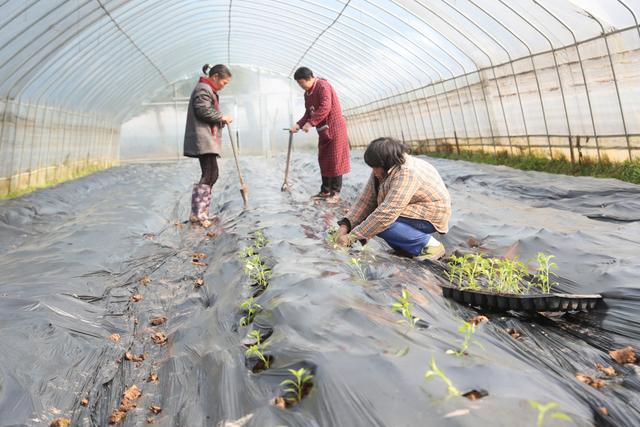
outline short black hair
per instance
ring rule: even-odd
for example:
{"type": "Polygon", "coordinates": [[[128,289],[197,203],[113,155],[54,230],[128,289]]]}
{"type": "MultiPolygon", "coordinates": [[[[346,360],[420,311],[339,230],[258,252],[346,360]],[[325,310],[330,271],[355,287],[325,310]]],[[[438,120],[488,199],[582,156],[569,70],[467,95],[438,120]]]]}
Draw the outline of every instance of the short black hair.
{"type": "Polygon", "coordinates": [[[306,67],[300,67],[295,71],[294,76],[294,80],[298,81],[299,80],[308,80],[314,77],[312,70],[306,67]]]}
{"type": "Polygon", "coordinates": [[[389,137],[381,137],[372,141],[367,148],[364,154],[364,160],[367,165],[371,167],[382,167],[386,172],[393,167],[402,165],[405,161],[404,154],[410,151],[408,146],[396,139],[389,137]]]}
{"type": "Polygon", "coordinates": [[[233,77],[229,69],[226,65],[222,64],[218,64],[213,66],[210,64],[205,64],[202,68],[203,73],[206,75],[208,74],[209,77],[212,77],[217,74],[219,78],[224,79],[228,77],[233,77]]]}

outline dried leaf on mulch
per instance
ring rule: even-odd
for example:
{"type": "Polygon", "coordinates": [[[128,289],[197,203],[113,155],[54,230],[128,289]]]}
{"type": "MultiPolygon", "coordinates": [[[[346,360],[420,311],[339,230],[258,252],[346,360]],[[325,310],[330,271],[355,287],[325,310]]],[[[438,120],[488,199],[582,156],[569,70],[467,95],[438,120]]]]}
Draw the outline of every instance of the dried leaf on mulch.
{"type": "Polygon", "coordinates": [[[601,379],[597,379],[582,373],[576,373],[576,378],[580,381],[597,389],[602,388],[605,384],[605,382],[601,379]]]}
{"type": "Polygon", "coordinates": [[[157,373],[153,372],[151,373],[150,373],[147,379],[148,382],[157,382],[159,378],[157,373]]]}
{"type": "Polygon", "coordinates": [[[145,276],[140,279],[139,278],[139,283],[143,285],[143,286],[147,286],[152,280],[149,276],[145,276]]]}
{"type": "Polygon", "coordinates": [[[118,409],[114,409],[110,417],[109,422],[111,424],[116,424],[122,422],[126,416],[126,413],[130,410],[135,408],[136,404],[135,402],[142,394],[140,390],[136,385],[132,385],[132,386],[125,390],[121,401],[118,409]]]}
{"type": "Polygon", "coordinates": [[[200,287],[204,285],[204,280],[202,278],[198,278],[195,282],[195,287],[200,287]]]}
{"type": "Polygon", "coordinates": [[[80,404],[85,407],[88,406],[89,402],[87,398],[81,400],[80,404]]]}
{"type": "Polygon", "coordinates": [[[128,351],[125,354],[125,359],[128,361],[137,362],[144,361],[146,357],[146,356],[144,353],[137,356],[134,354],[128,351]]]}
{"type": "Polygon", "coordinates": [[[152,334],[151,338],[155,344],[160,345],[162,345],[166,343],[167,339],[166,335],[162,332],[156,332],[152,334]]]}
{"type": "Polygon", "coordinates": [[[140,300],[144,299],[144,296],[140,294],[136,294],[131,297],[131,299],[132,301],[137,302],[142,301],[140,300]]]}
{"type": "Polygon", "coordinates": [[[70,419],[66,418],[57,418],[51,422],[49,427],[69,427],[70,425],[70,419]]]}
{"type": "Polygon", "coordinates": [[[613,376],[617,375],[617,373],[614,368],[610,366],[606,367],[602,364],[596,363],[595,368],[599,371],[603,373],[608,376],[613,376]]]}
{"type": "Polygon", "coordinates": [[[119,342],[121,338],[119,334],[117,333],[112,333],[107,339],[114,342],[119,342]]]}
{"type": "Polygon", "coordinates": [[[473,325],[477,325],[484,321],[488,321],[489,320],[486,316],[482,315],[480,315],[473,317],[470,321],[473,325]]]}
{"type": "Polygon", "coordinates": [[[636,363],[637,357],[636,359],[636,354],[635,349],[631,346],[629,346],[624,348],[615,350],[609,351],[609,355],[617,362],[621,364],[636,363]]]}
{"type": "Polygon", "coordinates": [[[158,405],[153,405],[149,407],[149,410],[155,414],[159,414],[162,410],[162,408],[158,405]]]}

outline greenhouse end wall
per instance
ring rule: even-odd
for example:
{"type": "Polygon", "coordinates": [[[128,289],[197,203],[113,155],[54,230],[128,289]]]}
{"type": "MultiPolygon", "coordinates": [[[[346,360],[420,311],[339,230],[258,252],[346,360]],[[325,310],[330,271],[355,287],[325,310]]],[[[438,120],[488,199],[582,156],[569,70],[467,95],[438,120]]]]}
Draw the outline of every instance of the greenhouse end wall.
{"type": "Polygon", "coordinates": [[[118,164],[120,124],[115,121],[97,114],[67,110],[55,107],[8,100],[0,100],[0,197],[13,192],[62,181],[87,172],[110,167],[118,164]]]}
{"type": "Polygon", "coordinates": [[[506,151],[511,154],[536,154],[554,158],[561,156],[574,161],[587,157],[597,160],[623,161],[640,157],[640,34],[638,28],[634,27],[566,47],[525,57],[439,82],[361,106],[348,109],[345,113],[353,146],[363,146],[376,137],[388,135],[402,140],[425,151],[460,150],[506,151]]]}

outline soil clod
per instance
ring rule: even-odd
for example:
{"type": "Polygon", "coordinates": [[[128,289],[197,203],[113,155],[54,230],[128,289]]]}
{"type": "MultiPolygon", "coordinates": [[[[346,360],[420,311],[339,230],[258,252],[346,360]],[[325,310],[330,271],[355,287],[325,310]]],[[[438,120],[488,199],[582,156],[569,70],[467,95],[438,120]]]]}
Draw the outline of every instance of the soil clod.
{"type": "Polygon", "coordinates": [[[114,333],[107,338],[107,339],[113,342],[117,342],[116,343],[120,341],[121,337],[118,333],[114,333]]]}
{"type": "Polygon", "coordinates": [[[69,427],[70,425],[70,420],[67,418],[57,418],[50,423],[49,427],[69,427]]]}
{"type": "Polygon", "coordinates": [[[489,394],[486,390],[480,389],[482,390],[477,390],[473,389],[461,395],[472,401],[481,399],[489,395],[489,394]]]}

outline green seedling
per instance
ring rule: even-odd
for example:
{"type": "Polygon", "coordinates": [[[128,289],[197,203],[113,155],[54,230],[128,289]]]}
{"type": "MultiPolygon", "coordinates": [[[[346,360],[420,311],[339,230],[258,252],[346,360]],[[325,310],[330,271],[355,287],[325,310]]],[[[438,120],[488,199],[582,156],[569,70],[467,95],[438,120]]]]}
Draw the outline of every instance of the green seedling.
{"type": "Polygon", "coordinates": [[[264,349],[264,344],[254,344],[249,347],[245,352],[246,356],[251,357],[258,357],[263,363],[266,369],[269,369],[270,365],[269,359],[265,356],[263,351],[264,349]]]}
{"type": "Polygon", "coordinates": [[[327,231],[327,235],[326,240],[330,245],[334,249],[339,247],[338,240],[338,227],[332,226],[327,231]]]}
{"type": "Polygon", "coordinates": [[[437,367],[436,362],[434,357],[432,356],[429,368],[430,368],[425,374],[425,379],[429,380],[435,377],[439,377],[447,386],[448,396],[460,396],[461,394],[459,390],[455,387],[450,379],[446,376],[442,370],[437,367]]]}
{"type": "Polygon", "coordinates": [[[411,311],[410,306],[410,300],[409,302],[410,295],[404,288],[401,292],[401,297],[394,302],[391,307],[393,312],[400,312],[404,318],[403,322],[407,322],[408,325],[412,328],[414,328],[419,318],[414,316],[411,311]]]}
{"type": "Polygon", "coordinates": [[[254,339],[256,341],[255,343],[259,348],[261,345],[262,344],[260,331],[253,329],[248,335],[249,337],[254,339]]]}
{"type": "Polygon", "coordinates": [[[552,286],[557,283],[550,283],[550,276],[555,274],[550,270],[557,268],[557,264],[549,262],[551,259],[556,257],[553,255],[546,255],[542,252],[537,252],[537,259],[538,267],[534,277],[542,293],[550,293],[552,286]]]}
{"type": "Polygon", "coordinates": [[[265,247],[269,242],[265,237],[262,231],[263,230],[258,230],[254,232],[253,241],[254,239],[254,246],[258,249],[265,247]]]}
{"type": "MultiPolygon", "coordinates": [[[[447,354],[458,356],[463,356],[468,354],[467,350],[472,342],[472,338],[475,332],[476,324],[472,322],[463,321],[463,324],[457,330],[464,335],[463,340],[460,346],[459,350],[450,349],[446,351],[446,355],[447,354]]],[[[482,345],[478,342],[474,340],[473,343],[474,343],[482,348],[482,345]]]]}
{"type": "Polygon", "coordinates": [[[250,245],[245,247],[238,252],[238,255],[243,258],[248,257],[250,257],[256,254],[256,248],[252,245],[250,245]]]}
{"type": "Polygon", "coordinates": [[[366,280],[366,275],[363,268],[361,260],[358,258],[354,257],[350,259],[349,264],[354,271],[358,276],[361,280],[366,280]]]}
{"type": "MultiPolygon", "coordinates": [[[[559,407],[559,403],[555,402],[550,402],[546,404],[543,404],[537,401],[529,400],[529,404],[538,411],[537,420],[537,427],[543,427],[544,422],[547,412],[559,407]]],[[[557,411],[550,413],[550,417],[556,419],[567,421],[572,421],[571,417],[565,413],[557,411]]]]}
{"type": "Polygon", "coordinates": [[[240,305],[241,310],[243,310],[246,314],[240,320],[240,326],[245,327],[249,325],[253,320],[256,313],[262,309],[260,305],[254,302],[254,298],[250,297],[242,302],[240,305]]]}
{"type": "Polygon", "coordinates": [[[257,254],[252,256],[245,261],[244,268],[244,272],[253,280],[260,286],[264,288],[268,285],[269,280],[271,277],[271,269],[265,266],[259,254],[257,254]]]}
{"type": "Polygon", "coordinates": [[[302,399],[305,387],[314,377],[304,367],[297,370],[291,369],[287,370],[294,376],[294,379],[284,379],[279,385],[288,386],[283,392],[291,394],[285,398],[289,403],[294,404],[300,402],[302,399]]]}

